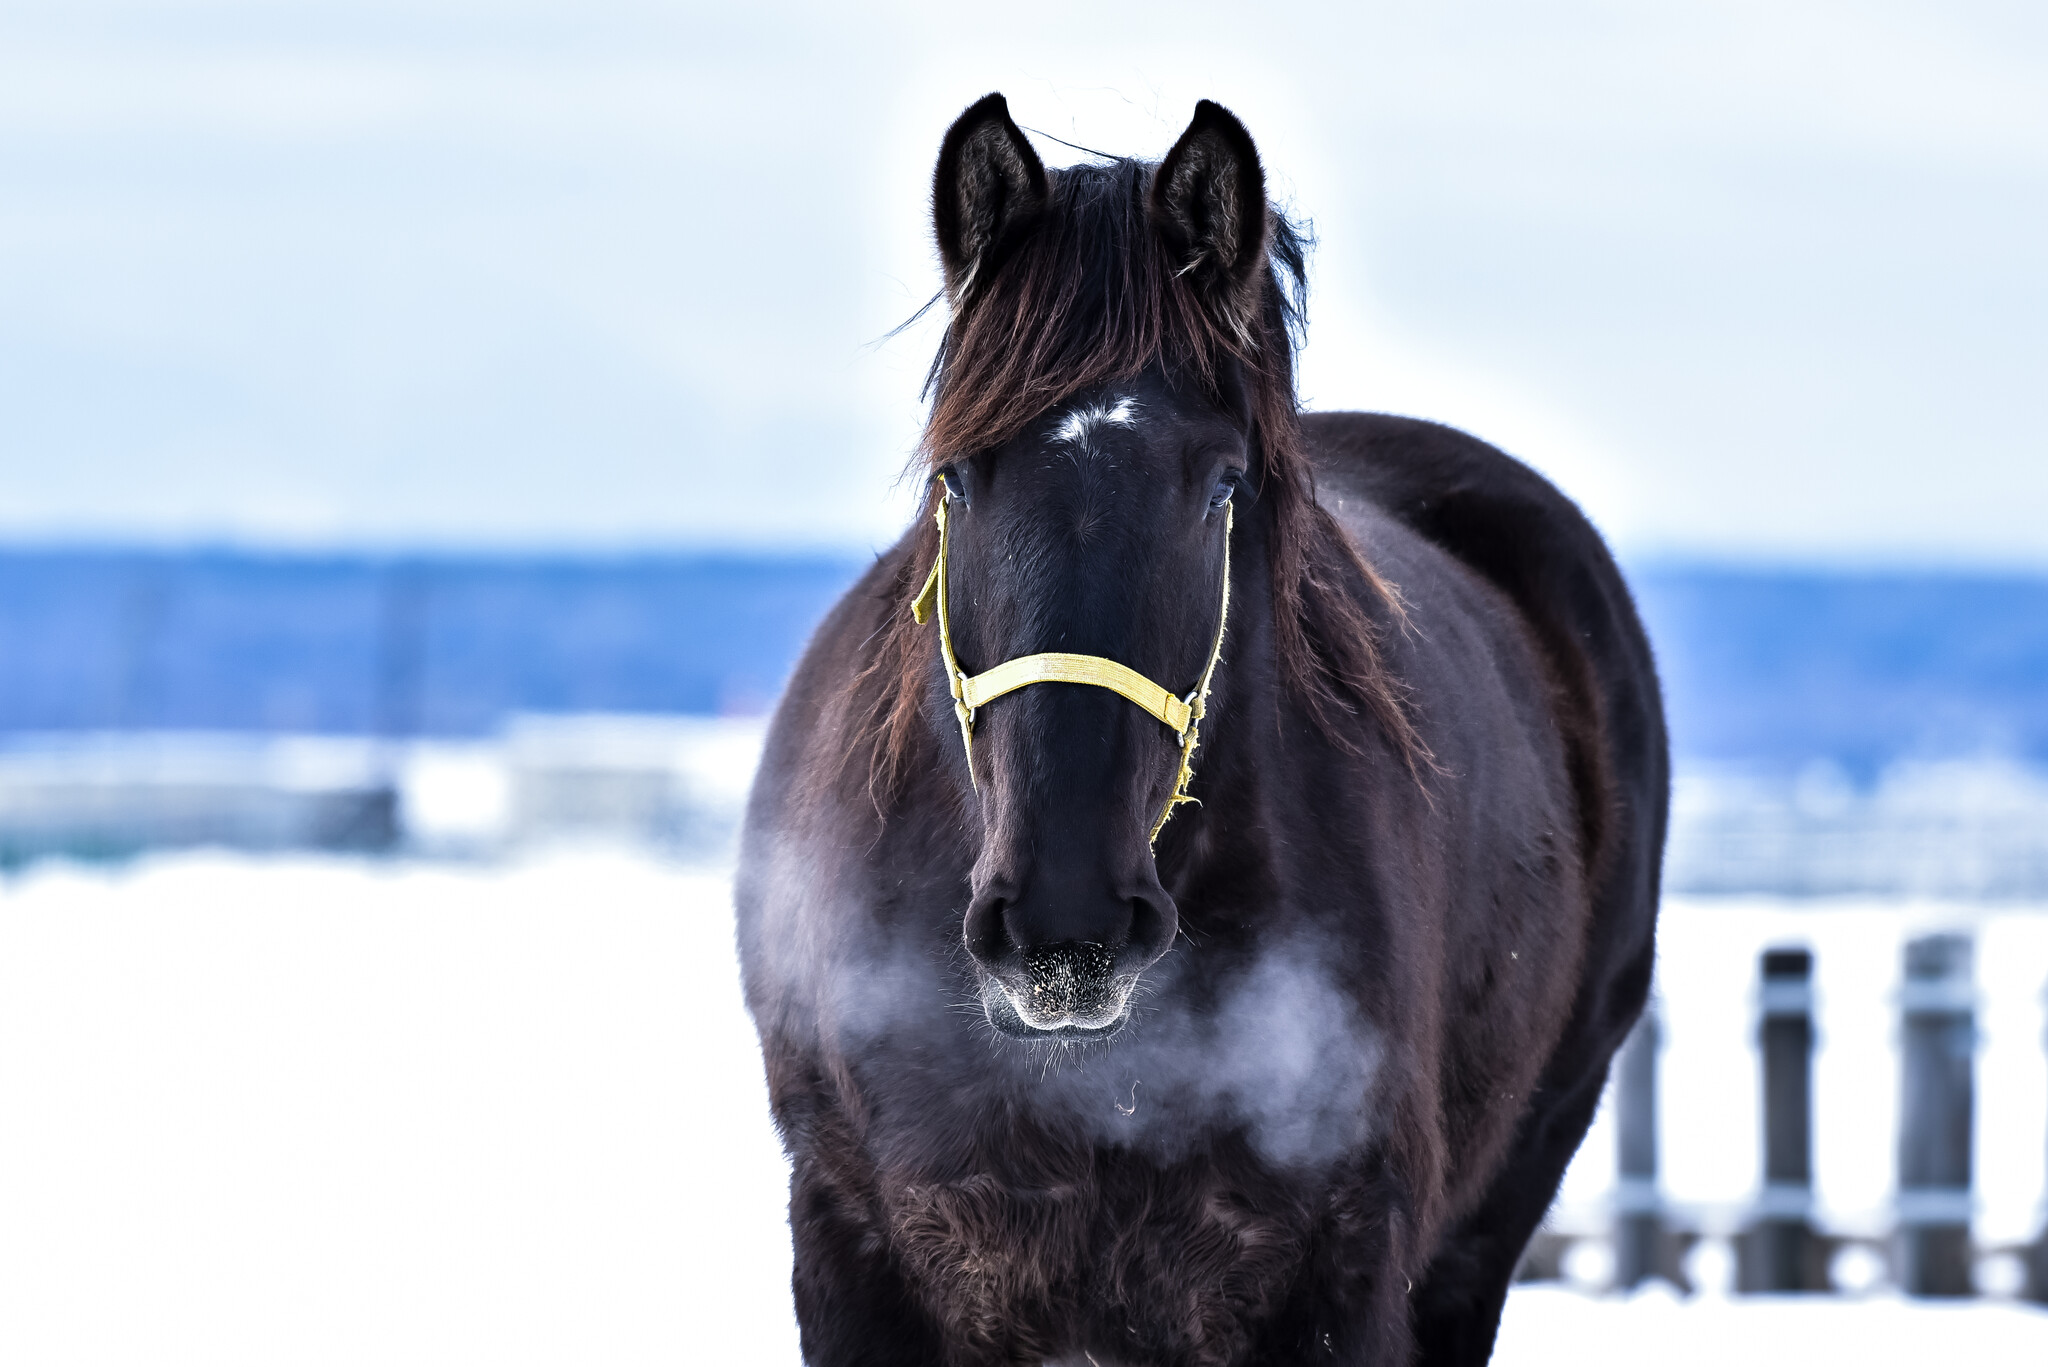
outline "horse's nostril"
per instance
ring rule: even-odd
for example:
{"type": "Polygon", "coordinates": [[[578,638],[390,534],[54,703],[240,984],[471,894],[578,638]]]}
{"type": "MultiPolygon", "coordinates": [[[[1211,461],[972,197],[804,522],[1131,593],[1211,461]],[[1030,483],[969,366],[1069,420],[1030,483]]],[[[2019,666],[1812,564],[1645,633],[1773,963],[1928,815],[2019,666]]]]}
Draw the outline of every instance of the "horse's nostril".
{"type": "Polygon", "coordinates": [[[1163,891],[1157,896],[1139,895],[1131,898],[1131,921],[1128,942],[1144,964],[1149,964],[1165,954],[1178,932],[1177,909],[1163,891]]]}
{"type": "Polygon", "coordinates": [[[992,965],[1004,957],[1008,949],[1008,934],[1006,924],[1006,913],[1011,903],[1008,897],[995,893],[985,892],[972,901],[964,921],[963,930],[965,943],[971,955],[986,966],[992,965]]]}

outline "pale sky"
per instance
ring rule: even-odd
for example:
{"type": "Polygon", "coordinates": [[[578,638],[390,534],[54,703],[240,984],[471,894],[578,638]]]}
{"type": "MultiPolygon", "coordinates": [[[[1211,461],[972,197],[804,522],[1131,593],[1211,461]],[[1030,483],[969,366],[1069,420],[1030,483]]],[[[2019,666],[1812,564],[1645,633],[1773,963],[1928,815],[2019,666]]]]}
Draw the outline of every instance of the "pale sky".
{"type": "MultiPolygon", "coordinates": [[[[907,504],[895,480],[915,435],[931,327],[881,340],[938,286],[924,202],[939,136],[961,106],[999,88],[1022,124],[1103,150],[1159,156],[1204,95],[1233,107],[1259,140],[1273,186],[1317,234],[1303,390],[1314,407],[1378,407],[1462,425],[1551,472],[1631,556],[2048,565],[2048,17],[2039,3],[1114,5],[696,6],[605,0],[369,0],[302,4],[0,0],[0,534],[8,538],[343,547],[873,547],[894,538],[907,504]]],[[[1050,165],[1080,155],[1042,142],[1050,165]]]]}

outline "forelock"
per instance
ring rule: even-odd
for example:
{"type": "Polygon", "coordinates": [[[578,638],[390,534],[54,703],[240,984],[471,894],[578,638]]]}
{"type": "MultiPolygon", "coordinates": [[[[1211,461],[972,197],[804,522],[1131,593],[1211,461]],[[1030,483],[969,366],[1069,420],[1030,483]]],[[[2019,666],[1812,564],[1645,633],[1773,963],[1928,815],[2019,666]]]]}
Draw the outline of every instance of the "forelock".
{"type": "MultiPolygon", "coordinates": [[[[1153,169],[1150,163],[1123,159],[1055,171],[1045,218],[954,316],[928,381],[933,406],[920,453],[933,465],[999,445],[1075,394],[1129,381],[1155,366],[1199,390],[1213,390],[1224,358],[1232,355],[1292,393],[1289,305],[1278,280],[1265,293],[1280,306],[1260,318],[1249,337],[1219,324],[1177,269],[1148,216],[1146,195],[1153,169]]],[[[1274,274],[1298,280],[1298,259],[1287,254],[1295,240],[1290,230],[1275,229],[1274,274]]]]}

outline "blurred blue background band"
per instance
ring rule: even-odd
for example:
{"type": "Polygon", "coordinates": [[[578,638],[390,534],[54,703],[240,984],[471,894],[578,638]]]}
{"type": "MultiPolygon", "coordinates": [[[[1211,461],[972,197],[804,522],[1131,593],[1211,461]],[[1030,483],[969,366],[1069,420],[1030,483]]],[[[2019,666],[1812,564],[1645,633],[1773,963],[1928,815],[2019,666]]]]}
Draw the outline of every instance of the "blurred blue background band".
{"type": "MultiPolygon", "coordinates": [[[[864,564],[852,556],[721,555],[376,557],[75,550],[0,553],[0,732],[183,729],[411,737],[483,736],[519,712],[596,712],[750,716],[768,709],[815,623],[864,564]]],[[[1966,572],[1837,572],[1649,564],[1632,577],[1659,653],[1680,760],[1786,769],[1825,759],[1862,784],[1898,759],[1997,758],[2048,762],[2048,577],[1966,572]]]]}
{"type": "Polygon", "coordinates": [[[751,715],[767,710],[814,624],[859,570],[851,557],[640,556],[627,558],[469,557],[379,558],[65,551],[0,555],[0,731],[190,729],[404,736],[462,736],[488,734],[517,712],[607,712],[751,715]]]}

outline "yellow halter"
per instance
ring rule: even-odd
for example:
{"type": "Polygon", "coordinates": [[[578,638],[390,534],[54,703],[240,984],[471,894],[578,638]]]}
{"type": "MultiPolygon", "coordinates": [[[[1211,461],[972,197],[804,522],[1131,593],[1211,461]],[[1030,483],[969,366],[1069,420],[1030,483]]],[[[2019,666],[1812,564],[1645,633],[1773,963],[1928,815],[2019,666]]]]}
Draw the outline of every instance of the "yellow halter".
{"type": "Polygon", "coordinates": [[[947,585],[949,495],[941,480],[935,517],[940,539],[938,555],[912,606],[915,621],[921,625],[930,619],[936,603],[940,649],[963,738],[971,780],[975,782],[972,753],[973,727],[977,710],[997,697],[1035,683],[1064,682],[1105,687],[1139,706],[1174,731],[1180,740],[1180,761],[1175,786],[1148,837],[1153,843],[1179,804],[1196,800],[1187,795],[1201,719],[1223,643],[1230,596],[1230,546],[1234,504],[1225,503],[1226,519],[1222,589],[1214,641],[1196,688],[1179,697],[1127,666],[1100,656],[1065,653],[1044,653],[1014,658],[970,678],[959,666],[951,640],[947,585]]]}

